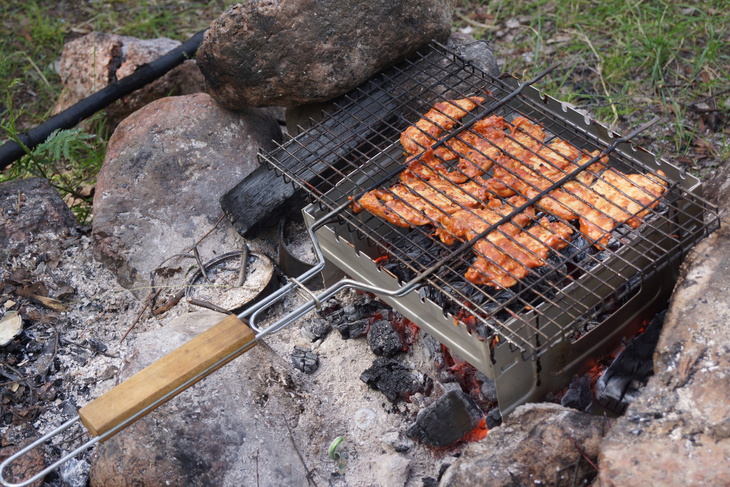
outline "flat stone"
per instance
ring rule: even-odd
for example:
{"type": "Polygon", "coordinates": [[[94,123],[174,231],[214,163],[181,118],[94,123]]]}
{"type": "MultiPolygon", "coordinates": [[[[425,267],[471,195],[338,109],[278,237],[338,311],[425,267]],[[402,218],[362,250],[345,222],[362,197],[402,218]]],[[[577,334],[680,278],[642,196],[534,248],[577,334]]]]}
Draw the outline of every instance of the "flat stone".
{"type": "MultiPolygon", "coordinates": [[[[260,148],[270,148],[275,140],[281,140],[281,132],[277,122],[265,111],[254,109],[235,112],[221,108],[206,93],[178,97],[170,97],[152,102],[123,121],[111,137],[103,166],[98,176],[94,205],[94,216],[92,236],[95,257],[115,273],[120,284],[130,289],[149,288],[153,273],[162,273],[161,266],[173,255],[189,252],[193,244],[208,235],[197,248],[204,263],[220,254],[241,249],[242,243],[238,235],[225,220],[219,223],[223,214],[218,202],[220,197],[259,165],[256,154],[260,148]]],[[[164,275],[181,277],[193,261],[169,263],[164,275]]]]}
{"type": "MultiPolygon", "coordinates": [[[[104,88],[111,83],[132,74],[140,66],[155,60],[181,45],[179,41],[166,38],[146,39],[97,32],[93,32],[64,44],[59,69],[62,85],[62,92],[53,110],[54,114],[63,111],[83,99],[104,88]]],[[[144,87],[122,98],[108,107],[104,111],[112,128],[125,117],[154,100],[171,95],[185,95],[204,91],[204,79],[194,60],[187,60],[144,87]]]]}
{"type": "Polygon", "coordinates": [[[233,6],[212,23],[196,56],[198,64],[206,79],[207,90],[217,101],[230,108],[277,105],[288,106],[325,101],[350,91],[386,67],[402,60],[433,39],[444,41],[451,33],[452,0],[428,0],[413,2],[405,0],[345,1],[276,0],[268,2],[251,2],[233,6]]]}
{"type": "Polygon", "coordinates": [[[600,440],[609,424],[608,420],[554,404],[534,403],[517,407],[501,426],[490,431],[484,440],[468,444],[463,448],[461,456],[447,469],[439,484],[440,487],[526,485],[554,486],[563,485],[583,485],[583,480],[590,480],[596,473],[588,461],[583,458],[583,453],[595,463],[600,440]]]}

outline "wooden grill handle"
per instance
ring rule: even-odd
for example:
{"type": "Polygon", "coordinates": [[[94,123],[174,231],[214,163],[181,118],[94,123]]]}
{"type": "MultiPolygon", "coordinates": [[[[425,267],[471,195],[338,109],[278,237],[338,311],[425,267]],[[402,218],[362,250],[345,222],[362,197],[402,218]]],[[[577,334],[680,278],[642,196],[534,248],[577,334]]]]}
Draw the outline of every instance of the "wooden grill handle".
{"type": "MultiPolygon", "coordinates": [[[[246,346],[256,338],[254,332],[236,316],[231,315],[126,380],[80,409],[79,414],[82,422],[89,432],[97,436],[105,433],[144,409],[240,348],[240,352],[233,356],[219,367],[243,353],[256,343],[246,346]]],[[[207,372],[201,379],[218,368],[218,367],[207,372]]]]}

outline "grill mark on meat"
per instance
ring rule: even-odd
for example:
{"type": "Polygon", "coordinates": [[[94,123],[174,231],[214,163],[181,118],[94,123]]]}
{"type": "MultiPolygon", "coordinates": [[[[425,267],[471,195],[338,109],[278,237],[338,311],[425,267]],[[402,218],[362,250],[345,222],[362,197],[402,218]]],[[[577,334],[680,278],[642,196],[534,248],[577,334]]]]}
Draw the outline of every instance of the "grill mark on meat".
{"type": "Polygon", "coordinates": [[[475,247],[477,258],[464,276],[473,283],[505,288],[513,286],[529,274],[530,269],[545,265],[548,256],[551,249],[558,250],[565,248],[569,243],[574,230],[568,225],[560,221],[550,222],[547,217],[542,217],[538,223],[530,228],[511,235],[504,232],[490,232],[487,237],[476,242],[475,247]]]}
{"type": "Polygon", "coordinates": [[[419,120],[413,125],[407,128],[401,135],[400,141],[407,154],[416,155],[422,152],[434,144],[443,132],[452,129],[467,113],[475,108],[486,99],[482,97],[475,96],[466,98],[437,103],[419,120]]]}

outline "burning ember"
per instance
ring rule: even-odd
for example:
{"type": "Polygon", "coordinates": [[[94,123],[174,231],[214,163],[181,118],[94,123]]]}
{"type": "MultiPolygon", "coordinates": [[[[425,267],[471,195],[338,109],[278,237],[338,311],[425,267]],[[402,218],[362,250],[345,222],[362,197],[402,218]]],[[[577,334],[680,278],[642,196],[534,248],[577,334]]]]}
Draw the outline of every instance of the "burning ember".
{"type": "Polygon", "coordinates": [[[598,405],[611,413],[621,415],[653,374],[653,360],[652,356],[660,334],[666,310],[657,313],[652,319],[645,320],[636,335],[620,345],[616,350],[592,361],[593,365],[582,376],[574,377],[570,385],[561,391],[549,395],[548,400],[583,411],[599,411],[598,405]]]}

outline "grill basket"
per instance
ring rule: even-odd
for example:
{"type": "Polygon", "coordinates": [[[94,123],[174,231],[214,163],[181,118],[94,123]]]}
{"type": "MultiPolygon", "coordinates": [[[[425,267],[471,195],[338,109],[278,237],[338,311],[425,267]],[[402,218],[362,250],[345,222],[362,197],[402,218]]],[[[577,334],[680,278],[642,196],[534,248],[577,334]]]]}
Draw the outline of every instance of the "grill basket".
{"type": "MultiPolygon", "coordinates": [[[[682,259],[692,245],[719,226],[716,209],[702,199],[699,180],[611,132],[576,109],[510,77],[494,78],[436,43],[424,53],[384,73],[343,98],[322,121],[260,158],[310,195],[313,203],[304,209],[305,221],[317,227],[316,234],[324,256],[356,281],[389,291],[411,290],[395,297],[384,295],[382,299],[496,382],[501,414],[508,414],[517,406],[564,387],[576,373],[640,327],[642,320],[667,303],[682,259]],[[474,261],[474,244],[497,224],[473,240],[447,245],[433,236],[437,224],[402,227],[366,212],[354,213],[351,202],[373,188],[392,188],[405,166],[399,135],[438,103],[477,95],[485,99],[481,107],[461,121],[447,138],[464,138],[474,122],[488,115],[498,115],[510,122],[521,116],[540,124],[549,137],[568,141],[588,159],[595,150],[608,155],[608,166],[627,174],[662,174],[668,192],[645,215],[637,229],[625,224],[616,226],[607,245],[599,245],[581,235],[575,222],[566,222],[576,229],[567,247],[551,252],[546,264],[533,269],[513,287],[476,285],[463,277],[474,261]]],[[[529,204],[548,194],[557,184],[530,200],[529,204]]],[[[562,182],[574,180],[577,172],[565,175],[562,182]]],[[[516,208],[507,220],[523,208],[516,208]]]]}

